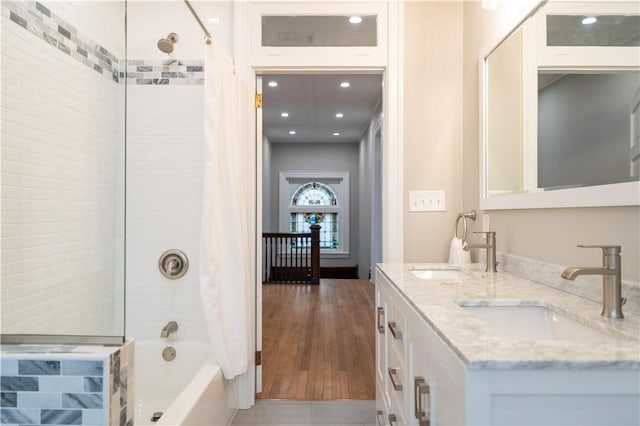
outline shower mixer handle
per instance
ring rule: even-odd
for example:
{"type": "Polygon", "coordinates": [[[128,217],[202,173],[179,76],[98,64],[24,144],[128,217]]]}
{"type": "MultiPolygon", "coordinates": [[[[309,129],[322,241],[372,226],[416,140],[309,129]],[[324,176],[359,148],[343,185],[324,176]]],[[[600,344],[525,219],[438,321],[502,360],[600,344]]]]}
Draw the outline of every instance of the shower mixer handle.
{"type": "Polygon", "coordinates": [[[160,257],[158,264],[159,270],[164,277],[168,279],[173,280],[180,278],[186,274],[189,266],[189,262],[187,257],[183,251],[175,249],[164,252],[160,257]]]}

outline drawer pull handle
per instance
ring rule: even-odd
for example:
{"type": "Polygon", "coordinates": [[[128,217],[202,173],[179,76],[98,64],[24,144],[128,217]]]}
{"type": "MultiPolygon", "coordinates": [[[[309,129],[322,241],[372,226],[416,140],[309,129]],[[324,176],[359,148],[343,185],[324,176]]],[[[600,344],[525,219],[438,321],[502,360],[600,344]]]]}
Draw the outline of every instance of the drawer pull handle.
{"type": "Polygon", "coordinates": [[[397,420],[397,418],[395,414],[389,414],[388,416],[389,422],[389,426],[394,426],[397,420]]]}
{"type": "Polygon", "coordinates": [[[393,321],[388,321],[388,326],[394,338],[398,340],[402,340],[403,336],[402,331],[397,328],[397,324],[393,321]]]}
{"type": "Polygon", "coordinates": [[[399,368],[390,367],[389,366],[388,371],[391,381],[393,388],[397,391],[401,391],[403,390],[403,386],[398,377],[397,376],[399,368]]]}
{"type": "Polygon", "coordinates": [[[376,410],[376,415],[377,425],[380,426],[385,426],[384,421],[384,412],[381,410],[376,410]]]}
{"type": "Polygon", "coordinates": [[[425,379],[421,376],[417,376],[414,380],[414,392],[415,412],[415,416],[418,421],[418,426],[430,426],[430,419],[423,405],[423,396],[427,395],[426,396],[427,401],[429,401],[430,388],[425,379]]]}
{"type": "Polygon", "coordinates": [[[379,334],[384,334],[385,330],[384,325],[385,318],[384,320],[384,307],[378,307],[377,310],[378,317],[377,326],[379,334]]]}

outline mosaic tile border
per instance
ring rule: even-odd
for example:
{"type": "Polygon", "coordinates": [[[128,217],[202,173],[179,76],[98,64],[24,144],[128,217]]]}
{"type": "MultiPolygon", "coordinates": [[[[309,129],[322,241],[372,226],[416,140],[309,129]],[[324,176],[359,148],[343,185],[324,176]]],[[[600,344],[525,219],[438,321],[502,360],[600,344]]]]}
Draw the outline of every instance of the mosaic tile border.
{"type": "Polygon", "coordinates": [[[2,0],[2,16],[13,22],[60,51],[104,76],[118,83],[123,76],[119,71],[119,59],[105,48],[85,35],[78,32],[74,26],[62,19],[40,2],[19,2],[2,0]]]}
{"type": "Polygon", "coordinates": [[[0,424],[19,424],[32,425],[59,424],[96,425],[103,424],[108,414],[106,405],[109,401],[105,397],[105,369],[108,365],[105,356],[99,356],[94,358],[85,356],[81,359],[72,359],[55,354],[36,358],[27,354],[7,356],[3,353],[0,401],[0,424]]]}
{"type": "Polygon", "coordinates": [[[0,425],[47,425],[54,424],[96,426],[103,425],[133,426],[135,412],[134,391],[134,341],[130,339],[121,347],[80,347],[51,345],[6,345],[1,348],[0,365],[0,425]]]}
{"type": "Polygon", "coordinates": [[[204,60],[128,60],[126,69],[127,73],[127,83],[135,85],[204,85],[204,60]]]}

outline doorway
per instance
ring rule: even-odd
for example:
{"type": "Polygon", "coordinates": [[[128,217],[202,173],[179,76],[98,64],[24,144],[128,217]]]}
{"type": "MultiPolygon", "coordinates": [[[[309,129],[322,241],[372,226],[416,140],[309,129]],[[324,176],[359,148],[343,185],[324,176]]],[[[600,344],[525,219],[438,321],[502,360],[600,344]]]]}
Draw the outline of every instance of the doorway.
{"type": "MultiPolygon", "coordinates": [[[[347,187],[338,188],[337,216],[342,215],[337,230],[326,239],[336,242],[322,249],[321,262],[325,275],[321,276],[320,285],[280,284],[259,284],[262,304],[256,311],[259,330],[257,348],[262,350],[262,367],[256,385],[258,399],[375,399],[374,362],[374,302],[371,282],[373,266],[382,259],[381,218],[382,74],[285,73],[257,76],[258,93],[262,93],[262,108],[258,112],[258,162],[261,166],[261,185],[262,232],[294,232],[292,200],[282,177],[288,173],[305,178],[289,186],[294,189],[314,181],[335,187],[341,184],[326,177],[348,174],[347,187]],[[350,280],[326,278],[331,271],[342,271],[357,267],[357,275],[350,280]]],[[[318,207],[313,210],[298,208],[302,213],[318,213],[328,218],[330,209],[318,207]]],[[[262,276],[263,262],[258,258],[257,276],[262,276]]],[[[333,226],[324,221],[325,228],[333,226]]]]}

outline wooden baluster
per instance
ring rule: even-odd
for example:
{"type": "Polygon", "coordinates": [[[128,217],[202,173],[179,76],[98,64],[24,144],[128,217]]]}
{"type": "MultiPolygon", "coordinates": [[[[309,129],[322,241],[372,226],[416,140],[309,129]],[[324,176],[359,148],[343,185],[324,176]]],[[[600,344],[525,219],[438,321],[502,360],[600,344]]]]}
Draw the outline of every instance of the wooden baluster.
{"type": "Polygon", "coordinates": [[[262,276],[262,282],[268,282],[268,276],[267,272],[268,268],[268,254],[267,250],[268,246],[268,238],[265,238],[263,234],[262,243],[263,256],[262,263],[262,269],[263,267],[262,276]]]}
{"type": "Polygon", "coordinates": [[[274,245],[273,237],[269,237],[267,241],[268,241],[268,247],[269,255],[267,267],[267,275],[268,273],[267,280],[268,282],[272,282],[273,278],[273,243],[274,245]]]}
{"type": "Polygon", "coordinates": [[[293,277],[291,265],[293,258],[292,260],[291,253],[291,238],[292,237],[288,236],[285,238],[286,246],[286,252],[285,263],[286,261],[287,281],[292,283],[293,277]]]}
{"type": "Polygon", "coordinates": [[[307,280],[305,271],[302,265],[302,238],[298,237],[296,237],[296,266],[298,269],[300,276],[300,282],[303,283],[307,280]]]}
{"type": "Polygon", "coordinates": [[[319,283],[319,226],[315,225],[311,233],[263,233],[263,283],[319,283]],[[316,233],[315,241],[313,235],[314,231],[316,233]]]}
{"type": "Polygon", "coordinates": [[[279,242],[280,238],[276,236],[275,240],[274,251],[274,271],[273,282],[279,282],[279,257],[278,253],[279,249],[279,242]]]}
{"type": "Polygon", "coordinates": [[[304,266],[304,282],[309,285],[310,282],[310,276],[309,253],[309,248],[310,242],[309,237],[305,236],[300,238],[303,240],[302,259],[304,266]]]}

